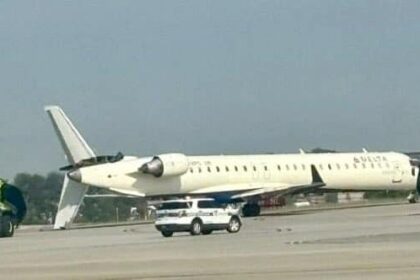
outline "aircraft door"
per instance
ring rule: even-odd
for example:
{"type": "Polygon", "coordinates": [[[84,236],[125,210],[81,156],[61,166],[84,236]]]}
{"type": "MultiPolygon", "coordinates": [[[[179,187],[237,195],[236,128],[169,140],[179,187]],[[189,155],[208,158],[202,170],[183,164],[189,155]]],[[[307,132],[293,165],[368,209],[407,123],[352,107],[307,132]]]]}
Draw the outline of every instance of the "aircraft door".
{"type": "Polygon", "coordinates": [[[394,168],[393,175],[392,183],[400,183],[402,182],[403,172],[399,163],[398,162],[394,162],[393,165],[393,170],[394,168]]]}
{"type": "Polygon", "coordinates": [[[271,176],[271,174],[268,164],[263,164],[262,166],[263,172],[264,176],[263,174],[265,180],[269,180],[271,176]]]}

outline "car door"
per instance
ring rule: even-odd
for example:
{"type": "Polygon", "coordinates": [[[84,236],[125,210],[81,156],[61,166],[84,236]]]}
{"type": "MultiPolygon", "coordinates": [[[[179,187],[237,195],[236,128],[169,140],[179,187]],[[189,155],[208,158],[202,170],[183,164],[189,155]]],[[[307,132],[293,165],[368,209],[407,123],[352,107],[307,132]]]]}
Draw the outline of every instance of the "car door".
{"type": "Polygon", "coordinates": [[[215,219],[216,214],[217,214],[212,204],[212,201],[208,200],[201,200],[197,202],[197,204],[198,214],[204,224],[213,224],[215,219]]]}

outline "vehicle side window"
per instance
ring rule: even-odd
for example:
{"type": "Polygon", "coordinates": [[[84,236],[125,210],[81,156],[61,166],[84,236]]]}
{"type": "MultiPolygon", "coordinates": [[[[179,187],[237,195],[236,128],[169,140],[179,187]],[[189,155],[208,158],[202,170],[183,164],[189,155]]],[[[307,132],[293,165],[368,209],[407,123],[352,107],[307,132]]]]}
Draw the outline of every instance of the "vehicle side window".
{"type": "Polygon", "coordinates": [[[158,210],[170,210],[183,209],[187,209],[191,207],[191,204],[186,202],[169,202],[167,203],[162,203],[160,207],[158,207],[158,210]]]}
{"type": "Polygon", "coordinates": [[[198,205],[197,203],[198,208],[208,209],[221,208],[221,204],[220,206],[217,202],[209,200],[210,201],[205,200],[203,201],[198,201],[198,205]]]}

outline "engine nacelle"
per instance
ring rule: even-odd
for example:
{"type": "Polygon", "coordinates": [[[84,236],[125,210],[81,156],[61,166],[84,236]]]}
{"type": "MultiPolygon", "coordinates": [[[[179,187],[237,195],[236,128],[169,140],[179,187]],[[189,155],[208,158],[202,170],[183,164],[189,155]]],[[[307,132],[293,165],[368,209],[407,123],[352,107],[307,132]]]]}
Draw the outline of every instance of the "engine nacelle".
{"type": "Polygon", "coordinates": [[[163,155],[156,156],[150,161],[142,165],[138,170],[145,174],[149,174],[158,177],[174,176],[181,175],[187,172],[189,164],[187,157],[183,154],[161,154],[163,155]]]}

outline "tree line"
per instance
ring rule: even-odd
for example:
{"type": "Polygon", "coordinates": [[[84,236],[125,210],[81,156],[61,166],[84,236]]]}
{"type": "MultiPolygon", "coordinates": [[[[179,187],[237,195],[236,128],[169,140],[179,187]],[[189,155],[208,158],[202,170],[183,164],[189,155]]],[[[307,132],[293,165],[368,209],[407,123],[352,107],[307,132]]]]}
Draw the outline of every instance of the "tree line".
{"type": "MultiPolygon", "coordinates": [[[[64,179],[64,174],[53,172],[45,176],[37,174],[21,173],[16,175],[12,183],[22,191],[26,201],[28,210],[27,215],[23,223],[26,224],[52,224],[57,210],[60,198],[61,190],[64,179]]],[[[82,223],[94,223],[109,222],[124,221],[129,219],[131,215],[130,211],[132,207],[138,207],[141,201],[133,198],[117,197],[108,197],[104,198],[85,198],[78,212],[75,222],[82,223]]],[[[87,194],[100,194],[105,192],[97,188],[90,188],[87,194]]]]}

